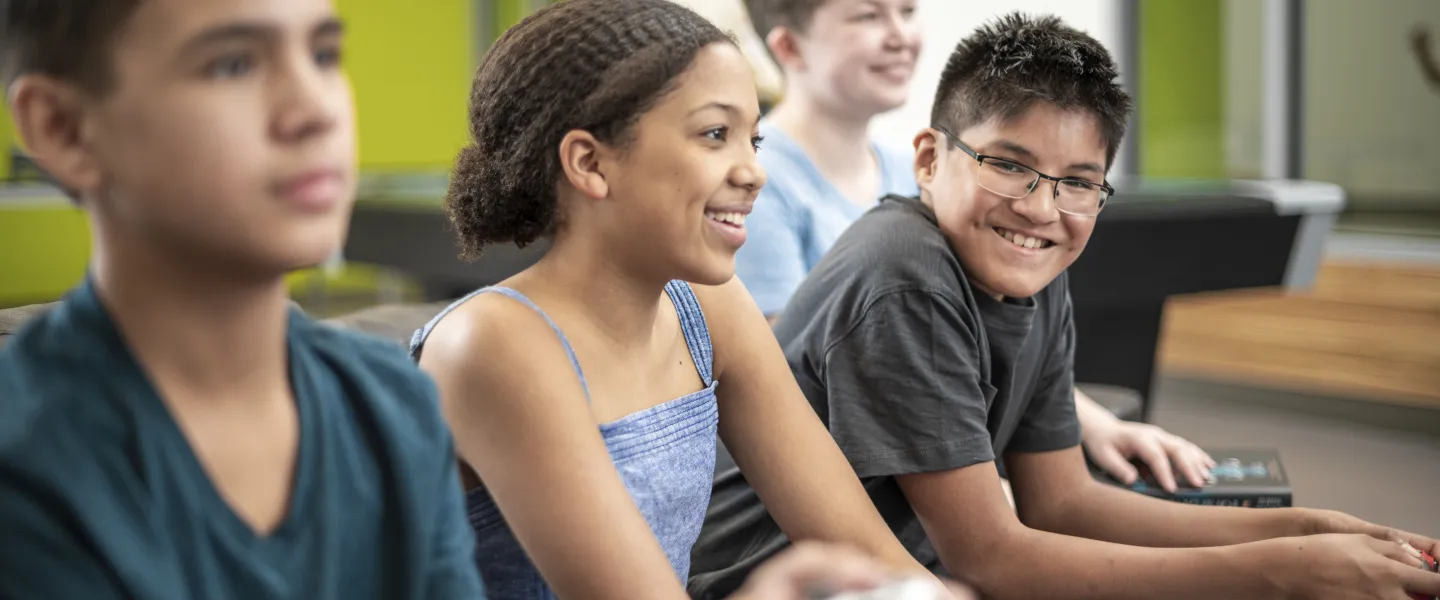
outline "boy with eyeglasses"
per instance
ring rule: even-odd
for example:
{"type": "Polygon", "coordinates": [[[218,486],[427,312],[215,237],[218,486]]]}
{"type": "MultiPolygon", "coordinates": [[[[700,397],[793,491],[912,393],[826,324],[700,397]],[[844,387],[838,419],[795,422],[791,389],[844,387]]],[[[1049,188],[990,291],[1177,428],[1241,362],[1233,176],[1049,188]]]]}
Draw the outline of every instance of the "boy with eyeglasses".
{"type": "MultiPolygon", "coordinates": [[[[755,30],[783,72],[783,99],[759,124],[766,143],[758,158],[769,177],[747,221],[747,243],[736,253],[736,273],[769,318],[778,319],[800,283],[846,228],[888,194],[911,196],[917,194],[912,151],[876,142],[868,132],[874,117],[903,105],[909,96],[914,67],[924,42],[915,0],[745,0],[745,6],[755,30]]],[[[1139,476],[1132,459],[1142,459],[1163,488],[1174,492],[1178,483],[1202,486],[1213,460],[1194,444],[1152,425],[1124,421],[1076,388],[1076,409],[1083,431],[1082,446],[1095,464],[1127,485],[1139,476]]]]}
{"type": "MultiPolygon", "coordinates": [[[[1424,572],[1400,540],[1434,554],[1435,540],[1367,523],[1343,514],[1314,510],[1199,507],[1152,498],[1095,481],[1086,470],[1071,390],[1074,331],[1065,269],[1081,254],[1112,188],[1104,181],[1125,129],[1132,102],[1116,82],[1116,65],[1099,42],[1051,17],[1033,18],[1013,14],[980,29],[958,45],[941,76],[930,127],[915,139],[918,197],[889,196],[847,230],[800,286],[776,331],[802,389],[856,470],[882,516],[921,563],[969,582],[986,598],[1280,598],[1403,597],[1404,592],[1440,592],[1440,575],[1424,572]],[[1006,504],[994,460],[1003,455],[1019,510],[1006,504]]],[[[696,599],[718,598],[755,564],[788,544],[738,472],[719,476],[689,588],[696,599]]]]}

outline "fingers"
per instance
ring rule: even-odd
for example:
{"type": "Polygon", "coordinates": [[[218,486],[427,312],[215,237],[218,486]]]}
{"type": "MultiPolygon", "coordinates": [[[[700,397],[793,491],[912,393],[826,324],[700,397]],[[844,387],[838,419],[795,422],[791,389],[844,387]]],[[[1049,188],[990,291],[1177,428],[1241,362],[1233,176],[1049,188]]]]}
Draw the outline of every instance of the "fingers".
{"type": "Polygon", "coordinates": [[[1213,465],[1213,460],[1202,450],[1197,446],[1181,438],[1168,434],[1164,434],[1165,438],[1164,443],[1172,461],[1179,473],[1191,487],[1204,487],[1206,483],[1206,474],[1213,465]]]}
{"type": "Polygon", "coordinates": [[[1169,458],[1163,446],[1153,437],[1147,437],[1136,446],[1136,454],[1149,468],[1162,488],[1168,492],[1173,493],[1177,490],[1175,478],[1169,458]]]}
{"type": "Polygon", "coordinates": [[[1205,467],[1207,471],[1213,468],[1218,464],[1216,460],[1204,450],[1191,442],[1191,446],[1202,456],[1205,467]]]}
{"type": "Polygon", "coordinates": [[[890,579],[891,575],[876,561],[857,551],[846,547],[821,545],[812,543],[797,543],[794,547],[763,565],[747,581],[744,598],[758,600],[800,600],[820,592],[827,595],[839,592],[871,589],[890,579]]]}
{"type": "Polygon", "coordinates": [[[1338,531],[1361,533],[1383,541],[1398,544],[1403,542],[1407,539],[1403,534],[1395,529],[1365,521],[1346,514],[1341,513],[1333,516],[1334,526],[1338,531]]]}
{"type": "Polygon", "coordinates": [[[1423,536],[1397,530],[1393,533],[1400,541],[1405,542],[1417,549],[1425,552],[1433,557],[1440,559],[1440,544],[1437,540],[1423,536]]]}
{"type": "Polygon", "coordinates": [[[1410,568],[1421,569],[1424,565],[1420,557],[1419,551],[1398,543],[1379,540],[1371,537],[1366,537],[1366,541],[1375,551],[1384,556],[1401,563],[1410,568]]]}
{"type": "Polygon", "coordinates": [[[1127,486],[1134,483],[1138,475],[1136,468],[1122,455],[1114,445],[1099,445],[1091,451],[1091,459],[1106,472],[1127,486]]]}
{"type": "Polygon", "coordinates": [[[1440,574],[1421,569],[1402,569],[1400,580],[1402,587],[1408,592],[1426,597],[1432,597],[1440,595],[1440,574]]]}
{"type": "Polygon", "coordinates": [[[1380,540],[1370,536],[1362,536],[1363,539],[1380,554],[1399,563],[1388,569],[1395,574],[1403,592],[1386,593],[1388,597],[1411,599],[1420,597],[1431,598],[1440,594],[1440,575],[1430,571],[1420,558],[1420,551],[1408,545],[1380,540]],[[1407,595],[1405,592],[1416,595],[1407,595]]]}

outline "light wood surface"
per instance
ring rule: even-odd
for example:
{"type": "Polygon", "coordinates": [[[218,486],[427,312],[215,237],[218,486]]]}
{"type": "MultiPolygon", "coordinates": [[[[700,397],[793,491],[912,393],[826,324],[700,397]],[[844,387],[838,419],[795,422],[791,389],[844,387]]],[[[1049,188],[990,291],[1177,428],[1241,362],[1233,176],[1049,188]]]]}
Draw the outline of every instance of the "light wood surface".
{"type": "Polygon", "coordinates": [[[1272,290],[1224,292],[1172,299],[1167,308],[1159,355],[1160,367],[1170,373],[1191,374],[1290,389],[1332,393],[1395,404],[1440,409],[1440,265],[1396,265],[1326,261],[1312,290],[1293,294],[1272,290]]]}

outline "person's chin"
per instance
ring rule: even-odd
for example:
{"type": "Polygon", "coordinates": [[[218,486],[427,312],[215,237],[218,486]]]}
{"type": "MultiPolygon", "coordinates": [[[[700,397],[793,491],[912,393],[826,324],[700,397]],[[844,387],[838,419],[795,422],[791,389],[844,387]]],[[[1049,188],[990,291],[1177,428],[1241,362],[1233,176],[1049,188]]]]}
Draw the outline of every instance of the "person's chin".
{"type": "Polygon", "coordinates": [[[1055,279],[1055,275],[1051,275],[1050,270],[1034,268],[1026,269],[991,264],[988,268],[972,275],[972,283],[982,291],[990,295],[1006,298],[1028,298],[1039,293],[1055,279]]]}
{"type": "Polygon", "coordinates": [[[267,254],[278,269],[289,271],[311,268],[324,264],[342,250],[344,242],[344,234],[338,235],[327,232],[318,232],[308,236],[290,236],[269,248],[267,254]]]}
{"type": "Polygon", "coordinates": [[[908,92],[903,90],[898,93],[893,90],[876,90],[870,94],[865,103],[868,107],[870,112],[877,115],[899,109],[904,106],[908,99],[908,92]]]}
{"type": "Polygon", "coordinates": [[[721,253],[717,252],[710,255],[703,265],[696,265],[685,279],[690,282],[700,285],[717,286],[729,282],[735,275],[735,261],[733,252],[721,253]]]}

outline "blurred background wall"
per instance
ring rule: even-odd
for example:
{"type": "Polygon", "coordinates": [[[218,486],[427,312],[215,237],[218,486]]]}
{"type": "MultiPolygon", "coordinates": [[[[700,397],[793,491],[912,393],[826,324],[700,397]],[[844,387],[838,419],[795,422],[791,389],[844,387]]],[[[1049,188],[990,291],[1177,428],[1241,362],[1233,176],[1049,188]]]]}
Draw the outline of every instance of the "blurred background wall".
{"type": "MultiPolygon", "coordinates": [[[[356,99],[360,169],[367,174],[444,174],[467,138],[466,116],[470,83],[479,57],[495,35],[533,10],[532,3],[521,0],[426,0],[420,4],[388,0],[338,0],[337,6],[347,25],[346,66],[356,99]]],[[[6,196],[0,198],[0,307],[52,300],[81,278],[90,247],[84,216],[51,188],[20,189],[14,183],[6,196]]],[[[8,113],[0,104],[0,178],[12,178],[15,137],[8,113]]],[[[332,285],[364,289],[373,285],[373,274],[362,267],[344,272],[332,285]]],[[[296,274],[296,282],[307,282],[312,274],[296,274]]]]}
{"type": "Polygon", "coordinates": [[[1119,0],[1015,0],[1003,2],[921,1],[917,5],[917,14],[924,36],[924,45],[916,67],[909,100],[903,107],[872,121],[872,134],[884,142],[908,147],[917,133],[929,124],[931,107],[940,76],[950,50],[977,26],[997,16],[1014,10],[1057,15],[1073,26],[1087,31],[1113,50],[1120,47],[1119,0]]]}
{"type": "MultiPolygon", "coordinates": [[[[926,40],[907,105],[873,121],[873,135],[888,143],[906,146],[926,123],[936,84],[949,49],[975,26],[1001,13],[1017,10],[1055,14],[1102,40],[1115,54],[1139,107],[1112,179],[1175,182],[1260,178],[1266,171],[1266,98],[1278,83],[1265,70],[1268,10],[1280,4],[1298,8],[1301,30],[1298,117],[1299,177],[1341,185],[1348,204],[1334,230],[1317,283],[1310,291],[1252,290],[1175,300],[1159,350],[1164,368],[1265,381],[1295,388],[1337,390],[1390,403],[1440,403],[1440,309],[1440,88],[1427,82],[1412,36],[1421,29],[1440,30],[1440,2],[1433,0],[1090,0],[918,0],[926,40]],[[1256,349],[1248,354],[1224,350],[1238,347],[1256,349]]],[[[350,29],[346,62],[357,100],[363,206],[394,199],[401,187],[408,209],[437,212],[450,161],[467,139],[466,116],[471,78],[485,50],[501,32],[550,0],[337,0],[350,29]]],[[[54,300],[82,276],[90,243],[83,215],[53,189],[39,184],[15,155],[14,127],[0,105],[0,179],[14,180],[0,187],[0,307],[54,300]]],[[[402,299],[416,290],[404,277],[369,264],[351,262],[342,268],[295,273],[296,296],[332,297],[349,294],[369,303],[381,288],[402,299]]],[[[768,103],[780,99],[781,78],[749,24],[741,0],[680,0],[736,34],[755,69],[758,87],[768,103]]]]}
{"type": "MultiPolygon", "coordinates": [[[[1333,183],[1343,188],[1348,203],[1327,237],[1313,284],[1186,294],[1165,300],[1159,342],[1152,344],[1158,376],[1149,392],[1158,407],[1151,421],[1206,446],[1265,446],[1282,450],[1298,502],[1420,530],[1434,525],[1433,499],[1440,490],[1440,294],[1440,81],[1428,82],[1414,35],[1427,29],[1440,35],[1440,0],[917,0],[926,40],[907,105],[874,120],[872,134],[887,143],[907,146],[927,119],[944,59],[957,40],[994,15],[1014,10],[1053,13],[1100,39],[1114,52],[1139,106],[1111,180],[1202,192],[1230,182],[1274,175],[1333,183]],[[1298,32],[1298,61],[1275,63],[1277,10],[1295,12],[1281,24],[1298,32]]],[[[485,50],[504,30],[551,0],[336,0],[349,28],[346,63],[356,96],[362,178],[352,236],[370,245],[369,260],[350,260],[292,275],[293,295],[307,311],[325,316],[379,303],[453,297],[454,288],[423,284],[421,269],[449,276],[463,270],[445,228],[441,201],[451,160],[466,141],[470,81],[485,50]]],[[[82,277],[90,249],[84,215],[21,161],[10,119],[0,108],[0,308],[55,300],[82,277]]],[[[680,0],[736,34],[754,67],[763,103],[779,101],[783,83],[738,0],[680,0]]],[[[1165,254],[1176,241],[1141,229],[1134,254],[1165,254]]],[[[1206,226],[1194,252],[1215,252],[1235,242],[1206,226]]],[[[1103,327],[1081,342],[1122,338],[1133,332],[1103,327]]],[[[1117,281],[1172,275],[1163,267],[1147,275],[1118,274],[1117,281]]],[[[1216,275],[1203,257],[1190,268],[1216,275]]],[[[506,259],[507,248],[495,248],[486,260],[506,259]]],[[[1440,43],[1428,51],[1440,63],[1440,43]]]]}
{"type": "MultiPolygon", "coordinates": [[[[1429,0],[1388,0],[1378,3],[1350,2],[1343,0],[1310,0],[1306,9],[1305,169],[1307,176],[1344,185],[1357,212],[1388,209],[1440,211],[1440,103],[1440,92],[1426,84],[1409,38],[1417,25],[1440,31],[1440,2],[1429,0]]],[[[1440,220],[1430,220],[1430,227],[1440,224],[1440,220]]]]}

